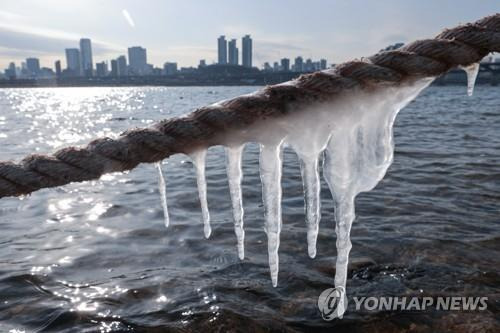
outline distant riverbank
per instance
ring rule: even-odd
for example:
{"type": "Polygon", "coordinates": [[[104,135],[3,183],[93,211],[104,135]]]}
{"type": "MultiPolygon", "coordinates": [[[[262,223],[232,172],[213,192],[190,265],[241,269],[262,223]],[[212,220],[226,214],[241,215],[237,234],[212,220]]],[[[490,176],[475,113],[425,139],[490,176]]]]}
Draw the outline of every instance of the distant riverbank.
{"type": "MultiPolygon", "coordinates": [[[[109,76],[105,77],[86,77],[43,79],[18,79],[0,80],[0,88],[35,87],[104,87],[147,86],[257,86],[262,86],[281,83],[291,80],[308,73],[284,72],[257,72],[251,74],[235,76],[236,75],[225,75],[224,73],[208,75],[202,75],[190,73],[165,76],[136,76],[114,77],[109,76]]],[[[496,85],[500,84],[500,69],[482,65],[476,84],[481,84],[496,85]]],[[[464,71],[458,69],[451,71],[437,79],[434,83],[436,85],[463,85],[467,83],[467,79],[464,71]]]]}

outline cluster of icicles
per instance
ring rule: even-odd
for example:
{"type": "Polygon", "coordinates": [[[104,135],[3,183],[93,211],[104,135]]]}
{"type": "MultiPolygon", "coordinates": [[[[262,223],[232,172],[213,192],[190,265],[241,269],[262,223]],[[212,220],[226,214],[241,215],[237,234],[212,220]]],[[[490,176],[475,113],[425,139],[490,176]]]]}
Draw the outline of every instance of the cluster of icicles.
{"type": "MultiPolygon", "coordinates": [[[[320,185],[319,162],[323,153],[323,175],[333,196],[335,210],[337,258],[336,262],[335,287],[345,292],[349,254],[351,248],[350,231],[355,215],[354,201],[358,193],[372,190],[384,176],[393,159],[394,144],[392,127],[397,113],[435,79],[426,78],[402,86],[381,88],[375,92],[356,91],[329,104],[319,104],[293,113],[287,117],[269,121],[226,135],[224,140],[226,148],[226,163],[239,259],[244,260],[244,230],[241,182],[242,178],[242,152],[246,142],[258,142],[260,146],[260,171],[265,218],[265,230],[268,240],[268,255],[272,285],[277,287],[279,264],[278,250],[282,225],[281,201],[282,145],[288,145],[298,154],[304,188],[308,251],[310,258],[316,257],[316,244],[321,216],[320,205],[320,185]]],[[[206,148],[190,153],[197,173],[197,182],[206,238],[211,235],[210,216],[207,201],[207,189],[205,177],[205,164],[206,148]]],[[[165,182],[160,163],[156,163],[159,174],[159,186],[164,213],[165,225],[169,226],[165,182]]],[[[468,94],[471,95],[479,68],[478,63],[465,68],[468,79],[468,94]]],[[[338,317],[342,318],[345,308],[342,296],[336,309],[338,317]]]]}

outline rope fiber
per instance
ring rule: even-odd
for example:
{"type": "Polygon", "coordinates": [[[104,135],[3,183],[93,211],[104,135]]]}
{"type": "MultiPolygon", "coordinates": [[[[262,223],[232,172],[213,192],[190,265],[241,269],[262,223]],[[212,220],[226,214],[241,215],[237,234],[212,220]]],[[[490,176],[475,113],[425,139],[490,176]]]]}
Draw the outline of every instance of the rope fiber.
{"type": "Polygon", "coordinates": [[[106,173],[126,171],[135,168],[138,164],[156,162],[178,153],[187,153],[198,147],[206,147],[220,143],[221,134],[247,126],[270,117],[279,117],[314,102],[330,101],[342,94],[355,89],[369,90],[382,86],[395,86],[423,78],[437,76],[459,66],[467,66],[478,62],[490,52],[500,52],[500,12],[472,23],[445,30],[433,39],[418,40],[399,49],[377,53],[370,57],[343,63],[331,69],[304,75],[286,83],[266,87],[252,95],[241,96],[209,106],[199,108],[185,117],[166,119],[150,127],[127,130],[115,139],[105,137],[96,139],[84,147],[70,147],[61,149],[50,155],[33,154],[26,157],[18,163],[10,162],[0,162],[0,197],[25,195],[40,189],[96,179],[106,173]]]}

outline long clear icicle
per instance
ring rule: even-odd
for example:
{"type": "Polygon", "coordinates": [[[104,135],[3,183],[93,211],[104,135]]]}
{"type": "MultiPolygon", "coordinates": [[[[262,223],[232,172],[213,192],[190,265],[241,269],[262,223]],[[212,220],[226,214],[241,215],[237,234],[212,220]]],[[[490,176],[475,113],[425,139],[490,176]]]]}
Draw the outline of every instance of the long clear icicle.
{"type": "Polygon", "coordinates": [[[308,253],[311,258],[315,258],[316,254],[316,246],[319,229],[319,224],[321,217],[320,194],[320,181],[318,165],[318,157],[314,158],[305,158],[299,156],[300,166],[304,188],[305,206],[307,233],[308,253]]]}
{"type": "Polygon", "coordinates": [[[206,238],[209,238],[211,234],[210,218],[210,214],[208,209],[207,196],[207,187],[205,175],[205,168],[206,150],[202,149],[204,150],[199,150],[190,154],[194,164],[196,170],[197,180],[197,184],[201,206],[204,226],[204,234],[206,238]]]}
{"type": "MultiPolygon", "coordinates": [[[[352,111],[357,116],[345,118],[333,131],[325,153],[324,176],[332,193],[334,199],[337,241],[336,242],[337,254],[335,280],[335,286],[345,295],[348,267],[349,253],[352,247],[350,236],[351,229],[355,216],[355,198],[359,193],[372,190],[383,177],[392,162],[394,149],[392,128],[397,113],[425,87],[433,80],[428,79],[417,82],[412,86],[390,89],[382,95],[365,96],[366,100],[353,107],[352,111]]],[[[346,309],[345,298],[341,296],[336,311],[337,317],[341,318],[346,309]]]]}
{"type": "Polygon", "coordinates": [[[475,84],[479,71],[480,67],[480,63],[474,63],[468,66],[460,67],[466,72],[467,78],[467,92],[468,96],[472,96],[474,91],[475,84]]]}
{"type": "Polygon", "coordinates": [[[159,190],[161,197],[161,202],[163,210],[165,227],[169,227],[169,218],[167,202],[166,191],[166,183],[163,174],[161,164],[161,162],[156,162],[156,167],[158,171],[159,181],[159,190]]]}
{"type": "MultiPolygon", "coordinates": [[[[336,228],[335,228],[337,239],[336,243],[337,253],[335,279],[335,286],[345,292],[347,278],[347,274],[349,255],[352,245],[350,239],[350,233],[353,221],[355,217],[354,200],[355,195],[350,188],[351,178],[350,162],[349,157],[350,153],[348,149],[344,149],[337,151],[336,146],[340,145],[351,148],[349,139],[343,134],[333,138],[328,147],[325,156],[323,173],[334,198],[336,228]]],[[[345,311],[344,298],[340,296],[337,308],[337,316],[341,318],[345,311]]]]}
{"type": "Polygon", "coordinates": [[[237,239],[238,256],[240,260],[244,260],[244,240],[245,236],[243,219],[244,213],[242,202],[242,188],[241,190],[242,172],[241,164],[242,158],[242,153],[244,145],[226,148],[227,163],[226,164],[232,206],[234,222],[234,228],[237,239]]]}
{"type": "Polygon", "coordinates": [[[262,193],[265,217],[265,230],[268,240],[268,257],[272,284],[275,288],[277,286],[279,266],[279,259],[278,252],[280,240],[280,234],[282,225],[281,208],[281,200],[282,196],[281,183],[282,166],[281,153],[281,144],[261,144],[260,149],[260,174],[262,185],[262,193]]]}

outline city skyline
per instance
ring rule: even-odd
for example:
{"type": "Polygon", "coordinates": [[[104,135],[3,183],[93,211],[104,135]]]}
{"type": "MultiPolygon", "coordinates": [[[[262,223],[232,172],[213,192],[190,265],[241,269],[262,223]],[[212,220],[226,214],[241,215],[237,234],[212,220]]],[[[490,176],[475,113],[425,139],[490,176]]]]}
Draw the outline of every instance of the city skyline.
{"type": "MultiPolygon", "coordinates": [[[[64,48],[66,68],[63,69],[61,59],[55,61],[53,67],[41,66],[38,58],[30,57],[21,62],[21,66],[17,66],[15,62],[10,62],[3,74],[0,70],[0,79],[38,79],[71,78],[83,77],[87,78],[100,77],[147,76],[173,75],[179,73],[193,72],[207,66],[205,59],[200,59],[197,67],[182,67],[179,71],[177,62],[165,62],[162,69],[147,62],[147,50],[140,46],[133,46],[127,48],[128,62],[126,55],[121,55],[112,59],[95,63],[95,70],[92,54],[92,41],[88,38],[81,38],[79,42],[79,48],[64,48]]],[[[246,34],[241,38],[242,60],[239,62],[239,50],[237,46],[237,41],[234,37],[228,42],[224,35],[218,36],[217,41],[218,62],[211,65],[222,66],[233,66],[260,71],[252,65],[253,51],[253,41],[250,35],[246,34]]],[[[289,58],[281,58],[270,67],[269,62],[265,62],[262,69],[265,72],[290,72],[300,73],[327,69],[327,59],[315,61],[309,58],[304,62],[302,56],[298,55],[291,67],[289,58]]]]}
{"type": "MultiPolygon", "coordinates": [[[[158,67],[147,62],[147,50],[140,46],[127,47],[128,63],[126,55],[121,55],[99,62],[93,62],[92,53],[92,41],[88,38],[80,38],[79,43],[80,48],[64,48],[66,66],[63,70],[60,58],[54,62],[53,67],[41,66],[39,58],[33,57],[27,57],[18,67],[15,62],[10,62],[2,74],[0,70],[0,79],[33,79],[76,78],[80,77],[91,78],[95,76],[99,78],[110,77],[118,78],[124,76],[161,76],[188,73],[193,74],[207,66],[206,59],[200,59],[197,67],[181,67],[179,70],[177,62],[164,62],[163,67],[158,67]]],[[[231,38],[228,42],[225,35],[218,36],[216,44],[218,60],[210,65],[233,66],[259,71],[258,67],[253,66],[252,62],[253,52],[253,41],[250,35],[246,34],[241,39],[242,58],[239,62],[239,50],[236,38],[231,38]]],[[[293,64],[290,58],[282,58],[272,64],[265,62],[260,69],[264,72],[285,72],[304,73],[327,69],[329,64],[326,59],[322,58],[318,61],[314,61],[310,58],[305,59],[300,55],[295,58],[293,64]]],[[[500,63],[500,58],[495,58],[495,52],[485,57],[482,62],[489,63],[500,63]]],[[[403,46],[402,41],[388,46],[384,50],[392,50],[403,46]]],[[[225,68],[218,68],[218,73],[227,73],[225,68]]]]}
{"type": "MultiPolygon", "coordinates": [[[[250,3],[221,1],[216,3],[167,1],[112,1],[100,2],[91,0],[66,2],[53,0],[41,2],[23,0],[3,1],[0,11],[0,68],[6,68],[10,61],[19,62],[29,56],[39,58],[43,67],[61,58],[60,50],[72,45],[76,46],[81,36],[89,37],[93,42],[93,64],[112,58],[130,45],[140,45],[148,50],[148,61],[156,66],[162,66],[164,61],[177,61],[180,66],[196,66],[200,59],[206,59],[207,65],[217,61],[217,50],[213,48],[212,37],[222,35],[240,37],[248,33],[255,39],[253,65],[261,68],[264,62],[300,54],[306,58],[325,58],[334,63],[372,54],[385,45],[433,36],[444,26],[451,26],[500,11],[500,3],[492,1],[473,2],[445,0],[437,3],[427,0],[416,2],[391,0],[374,3],[363,1],[314,1],[306,3],[299,1],[275,2],[271,3],[256,1],[250,3]]],[[[243,56],[241,46],[239,52],[240,62],[243,56]]]]}

